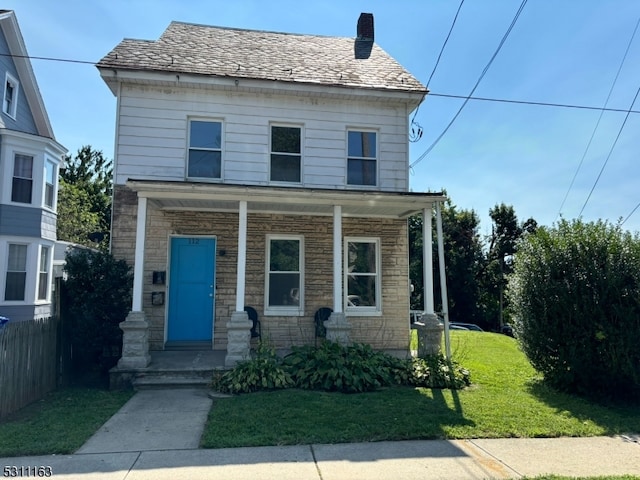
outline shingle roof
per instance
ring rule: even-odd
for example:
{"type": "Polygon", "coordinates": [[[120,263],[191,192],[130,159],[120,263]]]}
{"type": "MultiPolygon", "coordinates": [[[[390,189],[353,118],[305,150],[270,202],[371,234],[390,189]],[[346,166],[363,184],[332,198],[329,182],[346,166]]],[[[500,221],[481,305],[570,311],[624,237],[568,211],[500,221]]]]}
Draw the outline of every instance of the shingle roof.
{"type": "Polygon", "coordinates": [[[426,92],[426,88],[397,62],[376,44],[351,38],[293,34],[217,27],[178,22],[172,22],[157,41],[125,39],[98,63],[98,68],[110,68],[209,75],[352,87],[380,89],[410,92],[426,92]]]}

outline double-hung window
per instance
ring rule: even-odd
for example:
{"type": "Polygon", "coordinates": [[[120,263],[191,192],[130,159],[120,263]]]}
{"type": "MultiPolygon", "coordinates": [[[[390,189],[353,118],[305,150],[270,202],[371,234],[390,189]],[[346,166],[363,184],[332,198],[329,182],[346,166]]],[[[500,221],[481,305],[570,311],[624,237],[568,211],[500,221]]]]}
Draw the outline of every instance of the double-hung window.
{"type": "Polygon", "coordinates": [[[189,120],[189,144],[187,164],[187,177],[192,178],[221,179],[222,163],[222,123],[218,121],[189,120]]]}
{"type": "Polygon", "coordinates": [[[276,182],[280,182],[301,183],[301,128],[292,126],[281,126],[271,125],[271,146],[270,169],[270,180],[276,182]]]}
{"type": "Polygon", "coordinates": [[[266,290],[266,313],[288,315],[295,315],[300,314],[304,311],[303,304],[303,238],[299,236],[290,236],[268,235],[267,240],[267,251],[266,255],[267,261],[266,290]]]}
{"type": "Polygon", "coordinates": [[[373,186],[377,186],[377,137],[376,132],[349,130],[348,135],[347,181],[348,185],[373,186]]]}
{"type": "Polygon", "coordinates": [[[45,170],[44,172],[45,176],[44,199],[44,204],[49,208],[54,209],[55,185],[55,174],[56,168],[53,162],[46,160],[45,163],[45,170]]]}
{"type": "Polygon", "coordinates": [[[24,301],[25,297],[26,276],[27,258],[27,245],[15,244],[8,244],[8,258],[4,299],[7,301],[24,301]]]}
{"type": "Polygon", "coordinates": [[[345,238],[345,258],[346,312],[366,314],[377,313],[381,311],[381,283],[380,260],[380,244],[378,239],[372,238],[345,238]]]}
{"type": "Polygon", "coordinates": [[[38,300],[47,300],[49,289],[50,282],[49,277],[49,256],[50,248],[46,246],[41,246],[40,251],[39,271],[38,282],[38,300]]]}
{"type": "Polygon", "coordinates": [[[26,203],[32,203],[33,173],[33,157],[20,154],[15,154],[14,159],[14,167],[12,185],[12,194],[11,199],[13,202],[26,203]]]}
{"type": "Polygon", "coordinates": [[[12,76],[7,73],[6,75],[5,84],[3,104],[3,112],[11,117],[15,119],[16,115],[18,97],[19,89],[19,83],[12,76]]]}

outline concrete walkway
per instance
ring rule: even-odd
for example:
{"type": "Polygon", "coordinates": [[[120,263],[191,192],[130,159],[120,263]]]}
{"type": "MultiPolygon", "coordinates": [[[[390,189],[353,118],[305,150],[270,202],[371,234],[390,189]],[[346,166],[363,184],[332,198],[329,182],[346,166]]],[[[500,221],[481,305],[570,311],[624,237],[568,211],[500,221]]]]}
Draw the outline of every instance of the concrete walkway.
{"type": "Polygon", "coordinates": [[[587,476],[632,474],[640,476],[640,436],[543,439],[496,439],[411,441],[221,449],[197,449],[211,401],[204,390],[158,390],[139,392],[90,439],[76,454],[2,459],[2,466],[51,466],[53,478],[87,480],[110,479],[114,480],[211,479],[341,480],[346,479],[508,479],[552,473],[570,476],[587,476]]]}

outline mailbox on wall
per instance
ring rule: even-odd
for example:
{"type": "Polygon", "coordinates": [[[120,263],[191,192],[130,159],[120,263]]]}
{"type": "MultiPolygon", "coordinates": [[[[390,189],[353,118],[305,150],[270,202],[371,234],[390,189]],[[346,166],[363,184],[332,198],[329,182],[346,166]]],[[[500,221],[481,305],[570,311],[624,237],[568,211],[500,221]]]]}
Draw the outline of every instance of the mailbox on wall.
{"type": "Polygon", "coordinates": [[[152,278],[152,283],[156,285],[163,285],[165,284],[166,276],[166,272],[164,271],[153,271],[152,278]]]}
{"type": "Polygon", "coordinates": [[[164,305],[165,301],[165,292],[152,292],[151,297],[152,295],[152,305],[155,306],[160,306],[164,305]]]}

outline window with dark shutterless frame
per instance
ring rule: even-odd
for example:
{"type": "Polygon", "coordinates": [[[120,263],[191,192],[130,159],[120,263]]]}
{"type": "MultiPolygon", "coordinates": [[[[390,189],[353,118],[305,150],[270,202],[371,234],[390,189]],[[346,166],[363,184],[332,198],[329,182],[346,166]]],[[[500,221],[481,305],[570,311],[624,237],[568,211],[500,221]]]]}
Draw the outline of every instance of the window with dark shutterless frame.
{"type": "Polygon", "coordinates": [[[289,126],[271,125],[270,181],[277,182],[301,183],[301,136],[302,128],[295,126],[289,126]]]}
{"type": "Polygon", "coordinates": [[[348,138],[347,167],[347,185],[372,186],[377,186],[377,136],[376,132],[371,131],[349,130],[347,134],[348,138]]]}
{"type": "Polygon", "coordinates": [[[218,121],[198,120],[189,120],[189,143],[187,163],[187,177],[191,178],[220,179],[222,174],[222,122],[218,121]]]}

